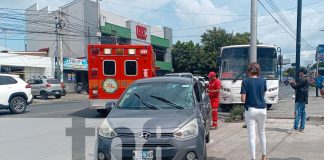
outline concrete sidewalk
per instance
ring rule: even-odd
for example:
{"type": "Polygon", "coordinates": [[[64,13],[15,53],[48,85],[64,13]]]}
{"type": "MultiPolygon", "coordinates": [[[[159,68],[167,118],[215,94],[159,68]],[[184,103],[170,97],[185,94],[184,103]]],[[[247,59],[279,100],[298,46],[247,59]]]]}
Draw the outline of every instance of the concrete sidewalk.
{"type": "Polygon", "coordinates": [[[59,99],[57,99],[53,96],[49,96],[48,99],[44,100],[43,100],[39,97],[36,98],[31,105],[35,105],[48,104],[53,104],[66,103],[70,103],[84,101],[88,101],[88,95],[86,94],[69,93],[68,93],[64,96],[63,96],[59,99]]]}
{"type": "MultiPolygon", "coordinates": [[[[267,143],[267,151],[269,160],[324,160],[324,125],[306,125],[305,133],[289,134],[290,128],[291,130],[293,124],[293,120],[289,119],[268,119],[266,127],[267,143]]],[[[248,144],[247,129],[242,128],[243,123],[221,123],[220,128],[211,132],[211,142],[207,145],[208,149],[208,154],[209,160],[249,160],[248,144]]],[[[257,159],[261,159],[259,141],[257,135],[257,159]]]]}
{"type": "MultiPolygon", "coordinates": [[[[281,99],[278,104],[274,104],[272,108],[274,110],[269,110],[268,113],[268,118],[272,118],[289,119],[293,119],[294,117],[294,113],[295,101],[293,97],[290,97],[294,95],[292,93],[289,98],[281,99]]],[[[324,118],[324,98],[320,97],[315,97],[315,90],[314,88],[310,88],[309,95],[309,102],[306,106],[307,117],[309,117],[316,120],[321,120],[321,118],[324,118]]]]}

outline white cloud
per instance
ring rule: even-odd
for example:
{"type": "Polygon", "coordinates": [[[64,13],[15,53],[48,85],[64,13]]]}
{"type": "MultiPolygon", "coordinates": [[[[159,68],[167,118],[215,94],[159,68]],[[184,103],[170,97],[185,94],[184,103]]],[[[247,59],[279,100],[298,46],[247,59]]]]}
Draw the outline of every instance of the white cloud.
{"type": "MultiPolygon", "coordinates": [[[[281,28],[270,16],[260,17],[258,25],[262,25],[258,29],[258,34],[259,32],[258,38],[262,43],[267,44],[273,44],[281,47],[283,54],[291,58],[295,61],[295,56],[294,56],[296,49],[296,40],[291,37],[285,33],[286,31],[281,28]],[[267,23],[269,25],[263,25],[267,23]]],[[[306,9],[303,11],[302,24],[302,38],[309,43],[312,47],[316,47],[319,44],[323,43],[324,32],[320,32],[319,30],[324,27],[324,17],[319,14],[313,9],[306,9]]],[[[315,49],[311,49],[307,47],[306,48],[303,42],[301,49],[302,50],[301,55],[301,62],[303,65],[303,61],[315,60],[315,49]]],[[[288,20],[292,26],[295,31],[296,29],[296,12],[288,11],[284,11],[286,12],[282,12],[288,20]]],[[[284,26],[284,25],[277,16],[275,16],[278,21],[284,26]]]]}

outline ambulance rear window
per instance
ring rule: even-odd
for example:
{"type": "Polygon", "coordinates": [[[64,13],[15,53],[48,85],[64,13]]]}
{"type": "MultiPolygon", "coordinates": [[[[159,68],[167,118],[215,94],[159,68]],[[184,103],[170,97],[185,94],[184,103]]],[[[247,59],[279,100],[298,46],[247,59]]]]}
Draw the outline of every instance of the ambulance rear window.
{"type": "Polygon", "coordinates": [[[126,73],[124,74],[131,76],[137,75],[137,61],[126,61],[125,64],[126,73]]]}
{"type": "Polygon", "coordinates": [[[106,75],[110,76],[115,75],[116,70],[115,61],[105,61],[103,62],[104,64],[104,68],[103,72],[104,70],[104,75],[106,75]]]}

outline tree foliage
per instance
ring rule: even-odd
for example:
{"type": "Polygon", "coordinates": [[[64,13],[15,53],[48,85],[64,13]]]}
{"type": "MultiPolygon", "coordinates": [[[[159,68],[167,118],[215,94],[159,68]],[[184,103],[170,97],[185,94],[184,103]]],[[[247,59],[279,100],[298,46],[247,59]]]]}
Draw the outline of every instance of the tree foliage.
{"type": "Polygon", "coordinates": [[[192,41],[186,42],[177,41],[175,45],[173,46],[172,55],[173,64],[174,72],[190,72],[196,74],[205,75],[211,71],[217,71],[217,66],[216,62],[218,55],[219,57],[220,48],[224,46],[233,45],[248,44],[250,35],[249,33],[235,33],[237,34],[227,32],[223,29],[214,27],[213,29],[207,31],[201,35],[201,44],[194,44],[192,41]]]}

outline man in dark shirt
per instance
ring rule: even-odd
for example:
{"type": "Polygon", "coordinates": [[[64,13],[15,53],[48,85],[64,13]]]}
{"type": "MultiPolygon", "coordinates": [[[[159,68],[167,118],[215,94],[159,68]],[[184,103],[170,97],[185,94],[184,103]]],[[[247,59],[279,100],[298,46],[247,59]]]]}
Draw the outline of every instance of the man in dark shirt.
{"type": "Polygon", "coordinates": [[[298,132],[303,132],[305,128],[306,115],[305,106],[308,102],[308,101],[309,81],[306,74],[307,74],[307,69],[305,68],[301,68],[298,72],[300,78],[296,81],[298,82],[291,81],[290,84],[293,89],[295,89],[296,93],[295,102],[295,116],[294,127],[292,131],[293,132],[300,131],[298,132]],[[301,123],[299,128],[299,122],[300,121],[301,121],[300,124],[301,123]]]}

